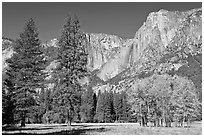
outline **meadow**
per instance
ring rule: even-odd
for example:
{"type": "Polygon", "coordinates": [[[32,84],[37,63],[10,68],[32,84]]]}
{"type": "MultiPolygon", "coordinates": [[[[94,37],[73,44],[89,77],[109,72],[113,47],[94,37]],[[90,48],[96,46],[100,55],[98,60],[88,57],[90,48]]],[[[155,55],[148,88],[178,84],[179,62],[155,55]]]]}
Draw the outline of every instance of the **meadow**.
{"type": "Polygon", "coordinates": [[[29,124],[22,128],[13,127],[7,128],[3,127],[2,135],[7,135],[202,135],[202,123],[200,122],[193,122],[190,128],[188,127],[142,127],[137,123],[73,123],[71,127],[64,124],[29,124]]]}

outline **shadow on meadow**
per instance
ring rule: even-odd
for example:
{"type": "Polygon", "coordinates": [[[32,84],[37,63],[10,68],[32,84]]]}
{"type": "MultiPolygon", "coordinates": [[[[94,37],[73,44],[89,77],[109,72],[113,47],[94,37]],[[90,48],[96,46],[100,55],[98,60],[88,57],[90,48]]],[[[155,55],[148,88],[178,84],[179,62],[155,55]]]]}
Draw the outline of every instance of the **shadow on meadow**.
{"type": "Polygon", "coordinates": [[[60,128],[58,127],[65,127],[68,125],[63,125],[57,126],[59,125],[54,126],[56,125],[53,125],[49,126],[49,128],[45,126],[43,128],[37,127],[39,128],[31,128],[13,127],[15,126],[9,127],[3,127],[2,130],[4,131],[8,131],[1,134],[4,135],[85,135],[87,131],[94,132],[105,132],[109,130],[110,129],[103,128],[105,127],[95,128],[88,128],[92,126],[90,125],[83,125],[77,126],[79,125],[73,125],[72,127],[73,129],[71,130],[67,129],[63,129],[60,131],[55,131],[51,132],[41,133],[33,132],[32,134],[32,129],[33,131],[35,130],[39,130],[37,131],[44,130],[51,130],[56,128],[56,127],[60,128]],[[8,132],[10,131],[15,131],[13,132],[8,132]],[[23,131],[28,131],[26,132],[23,131]]]}

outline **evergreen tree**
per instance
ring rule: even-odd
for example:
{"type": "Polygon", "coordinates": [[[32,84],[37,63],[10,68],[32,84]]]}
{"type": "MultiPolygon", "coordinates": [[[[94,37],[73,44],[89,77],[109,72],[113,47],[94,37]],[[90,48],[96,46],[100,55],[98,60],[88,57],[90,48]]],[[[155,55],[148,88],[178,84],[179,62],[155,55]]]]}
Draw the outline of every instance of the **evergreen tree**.
{"type": "Polygon", "coordinates": [[[82,122],[93,122],[96,109],[96,96],[93,91],[90,85],[86,88],[88,89],[84,92],[86,93],[83,93],[82,98],[81,113],[82,122]]]}
{"type": "Polygon", "coordinates": [[[55,95],[55,100],[56,104],[62,107],[66,110],[66,120],[71,126],[71,122],[73,118],[75,112],[74,107],[81,102],[80,101],[80,90],[81,92],[82,88],[80,85],[78,80],[86,75],[87,71],[86,64],[87,66],[87,55],[85,47],[86,45],[86,36],[80,30],[79,22],[77,18],[68,17],[66,24],[63,27],[62,35],[59,39],[59,43],[58,58],[60,65],[60,66],[55,72],[56,75],[57,73],[57,80],[55,95]]]}
{"type": "Polygon", "coordinates": [[[105,107],[105,95],[99,91],[98,96],[97,104],[96,109],[96,113],[94,119],[98,122],[105,122],[105,113],[104,115],[105,107]]]}
{"type": "Polygon", "coordinates": [[[44,93],[42,93],[42,98],[41,98],[44,108],[45,106],[46,111],[47,111],[51,110],[52,106],[51,107],[52,103],[52,100],[51,89],[45,89],[44,93]]]}
{"type": "Polygon", "coordinates": [[[32,120],[29,122],[34,123],[42,123],[43,121],[43,116],[47,111],[51,110],[51,107],[52,103],[50,90],[48,89],[43,88],[40,93],[39,93],[37,97],[35,97],[35,102],[36,104],[30,108],[29,118],[32,120]]]}
{"type": "Polygon", "coordinates": [[[122,116],[125,122],[126,120],[126,123],[129,119],[130,113],[130,106],[127,101],[127,97],[126,92],[122,92],[121,94],[122,106],[122,113],[123,111],[122,116]]]}
{"type": "Polygon", "coordinates": [[[10,71],[9,75],[11,75],[12,79],[11,81],[14,85],[14,97],[16,109],[16,113],[19,117],[21,121],[21,126],[25,126],[26,118],[29,111],[30,106],[34,105],[32,104],[34,103],[30,100],[36,93],[36,89],[40,89],[43,85],[44,77],[45,76],[43,71],[45,66],[44,67],[45,62],[44,55],[42,51],[42,47],[40,46],[40,42],[38,38],[38,35],[37,28],[33,19],[30,19],[26,24],[24,30],[20,35],[20,38],[16,40],[15,44],[14,45],[14,53],[12,57],[8,60],[10,71]]]}
{"type": "Polygon", "coordinates": [[[5,79],[4,78],[2,85],[2,124],[14,124],[14,111],[15,107],[13,97],[13,85],[9,79],[9,78],[5,79]]]}
{"type": "Polygon", "coordinates": [[[122,93],[114,93],[113,102],[114,106],[115,116],[116,121],[123,122],[130,120],[130,107],[128,103],[127,96],[125,92],[120,92],[122,93]]]}
{"type": "Polygon", "coordinates": [[[93,109],[94,117],[96,115],[96,111],[97,103],[97,97],[96,93],[93,93],[93,109]]]}
{"type": "Polygon", "coordinates": [[[109,91],[110,92],[105,92],[106,96],[105,103],[106,101],[105,108],[105,117],[106,115],[105,119],[106,117],[105,121],[107,122],[111,122],[115,121],[115,114],[113,100],[113,92],[109,91]]]}
{"type": "Polygon", "coordinates": [[[121,97],[119,93],[114,93],[113,101],[115,113],[116,122],[117,121],[121,119],[121,115],[123,114],[122,109],[122,101],[121,97]]]}
{"type": "Polygon", "coordinates": [[[97,103],[96,112],[95,119],[99,122],[113,122],[115,119],[115,114],[113,102],[113,95],[110,91],[110,93],[106,91],[100,94],[99,95],[97,103]]]}

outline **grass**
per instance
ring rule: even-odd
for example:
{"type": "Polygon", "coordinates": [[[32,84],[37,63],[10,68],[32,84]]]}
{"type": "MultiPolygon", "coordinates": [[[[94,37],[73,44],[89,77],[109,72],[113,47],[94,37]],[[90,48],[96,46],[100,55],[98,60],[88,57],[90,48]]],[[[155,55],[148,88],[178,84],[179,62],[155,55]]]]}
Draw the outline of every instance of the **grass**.
{"type": "Polygon", "coordinates": [[[202,123],[200,122],[194,122],[190,128],[176,127],[140,127],[138,123],[76,123],[71,126],[73,127],[70,127],[64,124],[52,124],[48,125],[44,124],[30,124],[23,128],[13,127],[7,128],[3,128],[2,134],[5,135],[7,134],[12,135],[48,135],[202,135],[202,123]]]}

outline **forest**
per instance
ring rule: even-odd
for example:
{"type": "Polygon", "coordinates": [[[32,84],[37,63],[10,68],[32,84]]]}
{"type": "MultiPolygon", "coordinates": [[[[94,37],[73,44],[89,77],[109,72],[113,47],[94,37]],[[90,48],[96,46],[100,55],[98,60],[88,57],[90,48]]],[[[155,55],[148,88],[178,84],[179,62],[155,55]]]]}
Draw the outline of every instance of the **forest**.
{"type": "Polygon", "coordinates": [[[178,75],[162,74],[164,75],[154,74],[149,77],[137,79],[137,83],[125,92],[105,91],[94,92],[90,84],[86,84],[82,85],[79,80],[91,75],[86,66],[88,54],[86,48],[87,40],[85,34],[81,32],[79,22],[77,17],[67,17],[66,23],[64,24],[61,35],[59,38],[58,49],[56,55],[59,65],[52,72],[52,77],[45,69],[49,60],[38,36],[38,30],[34,20],[31,18],[26,23],[23,31],[12,45],[14,49],[14,53],[12,57],[7,60],[9,68],[6,72],[6,76],[2,79],[2,125],[11,125],[20,124],[21,127],[25,127],[28,124],[46,124],[65,123],[69,125],[73,123],[119,123],[138,122],[142,126],[152,126],[156,127],[161,126],[170,127],[174,125],[177,127],[183,127],[185,121],[189,127],[191,122],[202,120],[202,98],[198,96],[196,88],[193,82],[186,77],[182,77],[178,75]]]}

